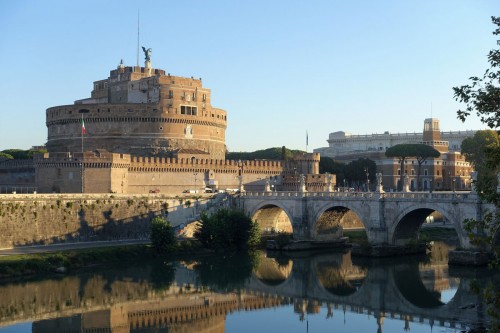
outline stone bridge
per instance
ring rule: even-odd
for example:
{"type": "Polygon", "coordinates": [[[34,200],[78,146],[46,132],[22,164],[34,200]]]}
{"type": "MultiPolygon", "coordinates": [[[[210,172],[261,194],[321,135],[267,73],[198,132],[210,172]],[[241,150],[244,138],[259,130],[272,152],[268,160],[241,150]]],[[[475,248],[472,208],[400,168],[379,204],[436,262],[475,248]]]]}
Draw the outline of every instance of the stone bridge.
{"type": "Polygon", "coordinates": [[[477,194],[469,192],[399,192],[395,193],[365,192],[267,192],[242,192],[239,197],[238,205],[248,213],[252,218],[258,222],[262,229],[277,231],[287,229],[292,232],[295,239],[321,239],[319,230],[322,217],[329,215],[336,215],[341,226],[347,217],[346,212],[354,213],[365,228],[369,243],[376,244],[403,245],[416,236],[418,230],[430,214],[436,211],[442,214],[446,220],[452,224],[459,238],[461,248],[472,248],[467,232],[464,230],[463,221],[467,219],[481,220],[486,213],[495,209],[494,205],[482,203],[477,194]]]}
{"type": "MultiPolygon", "coordinates": [[[[385,259],[371,260],[355,257],[351,259],[350,253],[325,253],[309,257],[305,256],[270,258],[261,259],[260,267],[246,283],[245,289],[266,297],[273,295],[293,298],[297,304],[298,300],[311,304],[326,304],[330,307],[342,308],[346,311],[371,314],[378,318],[388,317],[425,323],[432,325],[452,327],[459,325],[463,327],[472,327],[485,321],[485,310],[481,296],[470,289],[472,279],[482,286],[486,285],[493,276],[484,274],[485,270],[470,268],[449,268],[446,261],[433,262],[399,259],[385,259]]],[[[311,308],[306,303],[302,309],[311,308]]]]}

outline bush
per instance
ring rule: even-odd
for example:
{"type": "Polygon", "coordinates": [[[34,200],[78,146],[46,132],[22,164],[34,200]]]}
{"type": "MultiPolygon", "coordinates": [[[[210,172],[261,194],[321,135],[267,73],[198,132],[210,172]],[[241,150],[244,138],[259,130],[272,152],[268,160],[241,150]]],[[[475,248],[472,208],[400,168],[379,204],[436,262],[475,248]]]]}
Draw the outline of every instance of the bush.
{"type": "Polygon", "coordinates": [[[202,244],[205,247],[211,249],[236,249],[253,248],[258,246],[260,242],[260,231],[258,225],[249,218],[243,211],[237,210],[220,209],[214,214],[210,216],[202,212],[200,225],[194,235],[202,244]]]}
{"type": "Polygon", "coordinates": [[[173,249],[175,247],[176,243],[175,233],[173,228],[167,220],[163,217],[156,217],[151,221],[150,239],[152,243],[153,248],[156,253],[163,253],[173,249]]]}

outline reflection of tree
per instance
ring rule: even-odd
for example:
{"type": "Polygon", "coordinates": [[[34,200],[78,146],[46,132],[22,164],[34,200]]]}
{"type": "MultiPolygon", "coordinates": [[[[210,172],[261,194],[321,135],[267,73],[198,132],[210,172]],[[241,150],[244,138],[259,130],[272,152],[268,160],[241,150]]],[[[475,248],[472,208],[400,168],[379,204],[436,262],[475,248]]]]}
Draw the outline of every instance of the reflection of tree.
{"type": "Polygon", "coordinates": [[[198,273],[202,284],[218,289],[236,289],[242,287],[245,282],[250,276],[255,267],[257,267],[259,263],[259,259],[257,254],[253,252],[249,253],[243,252],[239,252],[226,255],[213,255],[202,258],[195,267],[195,269],[198,273]]]}
{"type": "Polygon", "coordinates": [[[158,290],[164,290],[169,289],[173,282],[175,278],[175,267],[173,263],[169,262],[164,262],[160,260],[153,263],[151,273],[150,279],[153,289],[158,290]]]}

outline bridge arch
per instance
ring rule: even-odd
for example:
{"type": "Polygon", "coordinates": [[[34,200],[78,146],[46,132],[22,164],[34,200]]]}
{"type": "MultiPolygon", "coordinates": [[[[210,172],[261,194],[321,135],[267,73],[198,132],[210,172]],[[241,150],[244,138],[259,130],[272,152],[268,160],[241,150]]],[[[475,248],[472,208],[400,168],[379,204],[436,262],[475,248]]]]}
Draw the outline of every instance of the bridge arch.
{"type": "Polygon", "coordinates": [[[419,204],[410,206],[402,210],[395,218],[389,228],[389,239],[391,244],[400,245],[405,245],[408,241],[416,236],[420,228],[425,222],[427,217],[432,213],[436,211],[442,214],[445,220],[452,222],[453,227],[458,236],[461,246],[463,246],[463,237],[461,237],[462,231],[460,224],[461,221],[457,221],[453,218],[448,210],[439,205],[435,205],[431,203],[427,203],[425,204],[419,204]]]}
{"type": "Polygon", "coordinates": [[[272,202],[262,202],[256,205],[254,209],[250,214],[251,218],[258,223],[260,229],[263,234],[279,232],[293,233],[293,216],[287,207],[277,200],[272,202]]]}
{"type": "Polygon", "coordinates": [[[354,205],[350,205],[348,201],[341,203],[328,203],[319,208],[313,218],[311,227],[312,233],[312,238],[319,239],[325,236],[328,237],[328,234],[332,234],[337,224],[342,229],[346,227],[348,223],[355,226],[366,229],[366,221],[363,221],[363,213],[359,208],[354,205]],[[357,221],[350,221],[353,219],[357,221]]]}

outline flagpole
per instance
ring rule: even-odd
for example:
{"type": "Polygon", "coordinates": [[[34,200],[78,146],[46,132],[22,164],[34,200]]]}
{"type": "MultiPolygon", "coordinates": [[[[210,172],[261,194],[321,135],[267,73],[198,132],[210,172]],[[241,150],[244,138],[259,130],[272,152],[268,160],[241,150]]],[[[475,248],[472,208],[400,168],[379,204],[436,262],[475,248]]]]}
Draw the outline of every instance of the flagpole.
{"type": "Polygon", "coordinates": [[[308,151],[308,132],[306,129],[306,154],[308,151]]]}
{"type": "Polygon", "coordinates": [[[84,191],[84,179],[83,164],[83,160],[84,156],[83,151],[83,140],[84,124],[83,115],[82,113],[81,126],[81,192],[83,195],[84,191]]]}

